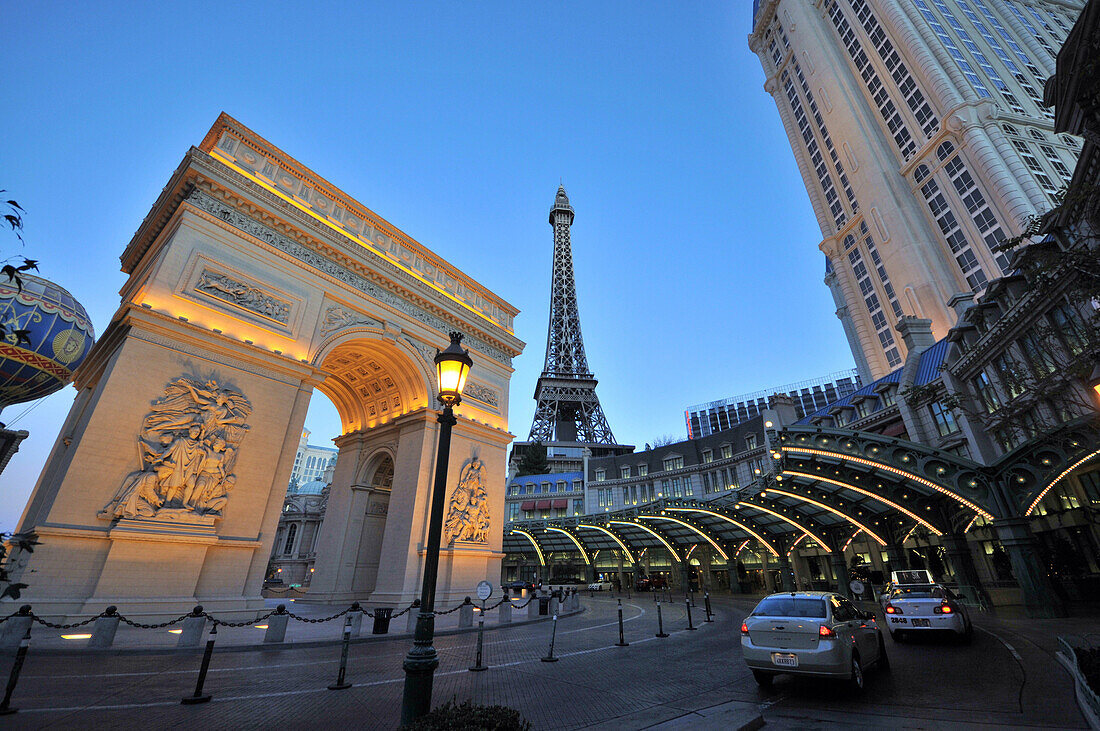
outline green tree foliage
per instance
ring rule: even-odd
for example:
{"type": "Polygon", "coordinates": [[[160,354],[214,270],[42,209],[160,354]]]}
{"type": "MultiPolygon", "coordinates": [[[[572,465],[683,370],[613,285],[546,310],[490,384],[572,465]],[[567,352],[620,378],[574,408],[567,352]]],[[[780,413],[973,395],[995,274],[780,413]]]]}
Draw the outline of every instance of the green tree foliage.
{"type": "Polygon", "coordinates": [[[546,454],[546,449],[541,442],[536,441],[526,448],[522,454],[518,466],[517,476],[521,476],[545,474],[550,472],[550,466],[546,454]]]}

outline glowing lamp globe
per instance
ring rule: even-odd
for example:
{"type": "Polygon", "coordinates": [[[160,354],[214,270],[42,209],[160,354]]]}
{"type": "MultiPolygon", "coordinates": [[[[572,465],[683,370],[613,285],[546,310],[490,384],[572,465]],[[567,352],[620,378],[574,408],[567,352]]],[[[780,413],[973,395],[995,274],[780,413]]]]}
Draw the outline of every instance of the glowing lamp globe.
{"type": "Polygon", "coordinates": [[[0,277],[0,323],[4,328],[4,335],[0,339],[0,410],[13,404],[34,400],[58,391],[71,381],[73,372],[85,359],[94,341],[94,330],[84,307],[63,288],[43,278],[21,273],[22,289],[14,281],[8,282],[6,277],[0,277]]]}
{"type": "Polygon", "coordinates": [[[466,350],[461,347],[462,334],[457,332],[450,333],[451,342],[446,349],[436,354],[434,361],[436,365],[439,388],[439,399],[444,405],[451,406],[457,405],[461,400],[461,394],[464,388],[473,361],[466,350]]]}

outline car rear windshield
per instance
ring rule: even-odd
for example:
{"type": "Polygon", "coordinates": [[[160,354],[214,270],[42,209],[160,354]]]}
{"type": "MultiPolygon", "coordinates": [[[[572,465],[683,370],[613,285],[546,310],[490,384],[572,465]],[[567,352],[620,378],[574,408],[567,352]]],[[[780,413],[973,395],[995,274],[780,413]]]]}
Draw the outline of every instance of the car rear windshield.
{"type": "Polygon", "coordinates": [[[768,597],[761,601],[759,605],[752,612],[752,616],[768,616],[818,618],[826,618],[826,605],[823,599],[803,597],[768,597]]]}
{"type": "Polygon", "coordinates": [[[925,585],[914,585],[898,587],[892,595],[897,598],[936,598],[941,599],[946,598],[945,592],[941,587],[925,585]]]}

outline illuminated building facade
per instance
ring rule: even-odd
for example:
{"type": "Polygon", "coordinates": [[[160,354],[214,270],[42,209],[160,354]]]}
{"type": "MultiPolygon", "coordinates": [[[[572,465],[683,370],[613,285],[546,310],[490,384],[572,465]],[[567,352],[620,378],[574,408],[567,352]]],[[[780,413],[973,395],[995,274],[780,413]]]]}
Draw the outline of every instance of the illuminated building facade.
{"type": "Polygon", "coordinates": [[[1018,234],[1027,218],[1052,206],[1059,189],[1069,181],[1081,145],[1074,137],[1054,132],[1053,114],[1043,103],[1044,82],[1055,70],[1055,56],[1084,4],[1081,0],[832,0],[771,0],[755,2],[749,46],[759,57],[766,75],[765,89],[774,97],[821,229],[826,277],[858,369],[865,383],[888,374],[903,363],[907,350],[893,330],[903,314],[931,320],[937,340],[956,322],[948,301],[958,293],[983,292],[988,282],[1009,272],[1009,256],[996,248],[1004,238],[1018,234]]]}

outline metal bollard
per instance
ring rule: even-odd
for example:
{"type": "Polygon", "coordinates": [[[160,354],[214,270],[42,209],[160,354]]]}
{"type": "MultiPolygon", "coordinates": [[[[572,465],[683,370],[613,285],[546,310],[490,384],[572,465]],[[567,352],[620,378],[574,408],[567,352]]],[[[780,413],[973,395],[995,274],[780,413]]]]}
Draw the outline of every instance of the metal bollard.
{"type": "Polygon", "coordinates": [[[473,626],[473,611],[474,607],[469,596],[465,596],[463,604],[460,607],[459,611],[458,624],[458,628],[468,628],[473,626]]]}
{"type": "Polygon", "coordinates": [[[479,615],[477,645],[475,666],[469,667],[469,670],[474,672],[483,671],[489,669],[482,664],[483,654],[483,638],[484,628],[485,602],[483,599],[479,615]]]}
{"type": "Polygon", "coordinates": [[[554,648],[554,644],[556,633],[557,616],[554,614],[552,621],[552,633],[548,650],[548,656],[541,658],[541,662],[556,662],[560,659],[553,656],[554,648]]]}
{"type": "Polygon", "coordinates": [[[210,694],[203,694],[203,687],[208,670],[216,638],[217,630],[217,623],[214,623],[209,636],[201,663],[199,673],[195,690],[193,695],[181,699],[181,704],[198,704],[208,702],[212,699],[210,694]]]}
{"type": "Polygon", "coordinates": [[[275,613],[268,617],[268,626],[265,632],[263,643],[281,643],[285,641],[285,636],[289,618],[287,613],[285,604],[279,604],[276,609],[275,613]]]}
{"type": "Polygon", "coordinates": [[[18,611],[0,626],[0,648],[18,648],[21,644],[24,636],[33,623],[31,604],[25,604],[20,607],[18,611]]]}
{"type": "Polygon", "coordinates": [[[498,620],[498,624],[508,624],[512,622],[512,605],[510,599],[505,598],[499,607],[498,620]]]}
{"type": "Polygon", "coordinates": [[[93,625],[92,637],[89,638],[87,646],[99,648],[108,647],[112,646],[120,621],[116,606],[111,605],[106,608],[103,616],[98,617],[93,625]]]}
{"type": "Polygon", "coordinates": [[[704,591],[704,605],[706,618],[705,621],[709,623],[714,621],[712,618],[712,612],[711,605],[709,597],[709,592],[704,591]]]}
{"type": "Polygon", "coordinates": [[[352,627],[352,618],[350,614],[346,616],[343,631],[342,645],[338,676],[335,683],[328,686],[329,690],[340,690],[350,688],[351,684],[345,681],[346,670],[352,627]]]}
{"type": "Polygon", "coordinates": [[[630,645],[624,639],[623,612],[620,598],[618,601],[618,619],[619,641],[616,646],[624,647],[630,645]]]}
{"type": "MultiPolygon", "coordinates": [[[[10,702],[29,648],[31,630],[31,626],[28,624],[19,645],[14,663],[10,674],[3,699],[0,703],[0,715],[8,715],[16,713],[19,709],[11,707],[10,702]]],[[[19,609],[20,614],[30,614],[30,605],[25,605],[19,609]]]]}
{"type": "Polygon", "coordinates": [[[660,604],[657,605],[658,628],[658,632],[655,637],[661,638],[665,638],[669,637],[669,634],[663,631],[663,621],[662,612],[660,604]]]}
{"type": "Polygon", "coordinates": [[[207,619],[201,605],[197,605],[187,617],[183,620],[182,630],[177,643],[178,647],[196,646],[200,644],[207,619]]]}
{"type": "Polygon", "coordinates": [[[353,602],[349,610],[349,615],[352,619],[352,636],[357,637],[361,636],[361,632],[363,616],[363,612],[361,607],[358,602],[353,602]]]}
{"type": "Polygon", "coordinates": [[[692,607],[696,606],[694,590],[689,590],[688,595],[690,598],[690,602],[692,607]]]}
{"type": "Polygon", "coordinates": [[[691,608],[691,604],[689,599],[685,598],[685,604],[687,612],[687,617],[689,625],[687,629],[693,631],[697,629],[693,626],[692,621],[691,608]]]}
{"type": "Polygon", "coordinates": [[[414,599],[412,603],[412,607],[407,614],[407,633],[412,635],[415,631],[415,629],[419,612],[420,603],[420,599],[414,599]]]}

